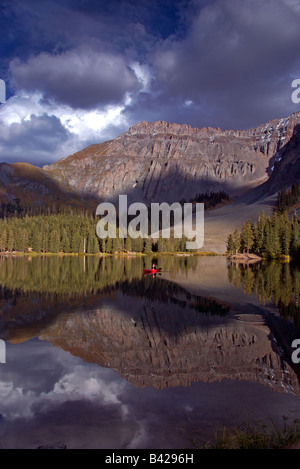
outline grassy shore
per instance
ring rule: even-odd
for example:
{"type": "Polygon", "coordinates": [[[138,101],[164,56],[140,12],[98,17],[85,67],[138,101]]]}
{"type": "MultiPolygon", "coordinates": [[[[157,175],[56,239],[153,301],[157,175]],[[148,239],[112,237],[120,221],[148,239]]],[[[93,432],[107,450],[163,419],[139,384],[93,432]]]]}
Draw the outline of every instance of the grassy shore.
{"type": "Polygon", "coordinates": [[[300,446],[300,421],[283,418],[283,425],[275,425],[272,421],[269,423],[263,422],[247,423],[239,427],[231,428],[224,427],[220,430],[215,432],[214,441],[202,442],[192,440],[193,446],[197,449],[287,449],[291,448],[300,446]]]}

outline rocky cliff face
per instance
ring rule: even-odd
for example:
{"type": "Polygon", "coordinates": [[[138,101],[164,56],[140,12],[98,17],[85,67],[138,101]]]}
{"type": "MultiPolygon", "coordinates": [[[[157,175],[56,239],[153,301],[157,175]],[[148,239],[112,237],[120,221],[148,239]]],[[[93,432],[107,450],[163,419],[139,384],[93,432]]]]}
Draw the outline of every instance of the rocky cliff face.
{"type": "Polygon", "coordinates": [[[88,208],[95,211],[97,204],[104,200],[116,202],[118,194],[128,194],[128,204],[137,201],[149,203],[154,201],[171,203],[193,199],[199,193],[224,190],[232,197],[232,203],[205,213],[205,244],[202,250],[225,253],[227,236],[251,217],[254,222],[262,209],[270,215],[278,190],[295,182],[300,183],[300,111],[287,118],[274,120],[247,131],[222,130],[218,128],[205,128],[199,129],[184,125],[172,124],[161,121],[153,123],[140,122],[114,140],[93,145],[42,169],[26,164],[2,164],[0,168],[0,202],[10,201],[17,197],[23,203],[43,206],[64,205],[88,208]]]}
{"type": "Polygon", "coordinates": [[[295,182],[300,183],[300,124],[296,117],[293,115],[289,125],[287,136],[284,140],[285,144],[277,150],[273,157],[270,160],[269,168],[270,178],[260,187],[260,191],[264,194],[271,194],[277,191],[283,187],[289,187],[295,182]]]}
{"type": "Polygon", "coordinates": [[[297,376],[287,362],[283,360],[269,329],[260,315],[242,315],[224,318],[214,315],[206,315],[189,309],[188,313],[177,305],[170,306],[159,303],[119,296],[114,302],[105,301],[94,307],[79,311],[70,315],[62,315],[50,326],[44,329],[40,337],[87,361],[114,369],[122,376],[136,386],[160,388],[176,386],[187,386],[196,381],[209,382],[219,381],[223,379],[244,380],[260,383],[277,391],[299,394],[299,385],[297,376]]]}
{"type": "Polygon", "coordinates": [[[258,185],[265,181],[271,176],[276,162],[276,169],[283,158],[288,158],[288,144],[294,136],[295,129],[300,123],[300,113],[296,113],[285,119],[276,119],[256,128],[245,131],[224,131],[218,128],[207,128],[199,129],[184,125],[172,124],[161,121],[153,123],[142,122],[134,126],[115,140],[92,146],[44,168],[45,172],[63,185],[67,184],[82,193],[91,195],[99,199],[107,199],[120,194],[127,194],[133,199],[150,201],[157,200],[174,201],[184,199],[188,200],[197,193],[209,190],[225,190],[231,194],[235,194],[258,185]]]}
{"type": "Polygon", "coordinates": [[[224,190],[234,196],[260,186],[262,195],[270,195],[300,179],[300,165],[298,156],[300,152],[300,111],[284,119],[276,119],[247,131],[222,130],[218,128],[205,128],[199,129],[188,126],[168,123],[162,121],[151,123],[142,121],[114,140],[93,145],[42,169],[24,163],[12,164],[1,163],[0,172],[0,200],[7,202],[16,197],[28,204],[44,204],[63,203],[78,206],[88,204],[81,196],[91,199],[93,207],[101,200],[114,198],[119,194],[127,194],[130,200],[149,201],[172,201],[189,200],[200,192],[224,190]]]}

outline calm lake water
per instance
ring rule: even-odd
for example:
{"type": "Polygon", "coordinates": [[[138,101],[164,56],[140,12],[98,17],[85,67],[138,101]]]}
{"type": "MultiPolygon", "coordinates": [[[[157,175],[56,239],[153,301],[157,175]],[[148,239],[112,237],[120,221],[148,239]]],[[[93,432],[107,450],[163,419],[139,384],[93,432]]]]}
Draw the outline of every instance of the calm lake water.
{"type": "Polygon", "coordinates": [[[0,363],[0,447],[5,448],[27,448],[50,447],[118,449],[129,448],[174,449],[191,447],[191,440],[205,441],[212,437],[216,429],[241,424],[249,420],[272,420],[280,425],[284,417],[300,419],[299,367],[291,362],[293,338],[300,338],[300,269],[289,264],[276,263],[247,265],[232,264],[224,257],[161,257],[156,259],[163,272],[155,276],[143,275],[143,268],[150,266],[153,258],[134,258],[130,259],[59,257],[48,257],[0,258],[0,338],[6,342],[6,363],[0,363]]]}

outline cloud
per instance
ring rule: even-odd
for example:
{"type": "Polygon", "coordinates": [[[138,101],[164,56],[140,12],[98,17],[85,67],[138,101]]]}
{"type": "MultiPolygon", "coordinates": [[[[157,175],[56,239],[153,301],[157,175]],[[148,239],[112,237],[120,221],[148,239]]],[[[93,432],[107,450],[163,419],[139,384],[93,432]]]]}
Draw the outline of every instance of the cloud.
{"type": "Polygon", "coordinates": [[[282,70],[283,65],[290,67],[294,66],[298,57],[297,53],[300,36],[299,17],[281,0],[267,0],[263,2],[256,0],[246,0],[242,3],[235,0],[217,0],[202,9],[195,18],[187,37],[182,41],[172,40],[166,40],[162,48],[156,52],[154,61],[158,78],[168,83],[168,88],[173,96],[177,94],[188,94],[196,98],[200,96],[206,91],[213,91],[226,93],[235,87],[244,88],[254,79],[256,83],[262,78],[272,77],[272,73],[282,70]]]}
{"type": "Polygon", "coordinates": [[[299,77],[300,61],[298,52],[300,40],[299,18],[300,12],[298,0],[212,0],[135,2],[131,0],[107,2],[100,6],[98,1],[44,0],[37,8],[34,0],[17,0],[6,4],[4,39],[14,32],[14,40],[5,49],[4,70],[9,61],[9,69],[1,78],[7,79],[8,99],[5,105],[0,105],[0,119],[6,128],[0,131],[3,138],[0,148],[3,158],[10,161],[22,158],[21,144],[28,161],[48,163],[71,154],[92,143],[98,143],[116,137],[139,121],[163,120],[189,124],[196,127],[209,126],[240,129],[254,127],[273,118],[284,117],[298,110],[291,99],[291,81],[299,77]],[[50,128],[48,138],[44,126],[47,122],[50,128]],[[38,125],[45,140],[37,136],[38,125]]]}
{"type": "Polygon", "coordinates": [[[0,148],[1,158],[5,161],[15,162],[20,161],[29,161],[34,164],[40,165],[47,164],[74,153],[91,144],[114,138],[129,127],[129,122],[123,112],[125,104],[110,105],[97,109],[84,110],[80,109],[75,112],[71,106],[56,103],[50,100],[45,101],[42,92],[29,93],[21,91],[9,100],[0,108],[0,148]]]}
{"type": "Polygon", "coordinates": [[[61,124],[60,120],[54,116],[49,116],[46,114],[40,115],[42,116],[31,115],[30,119],[26,120],[21,123],[14,123],[7,127],[2,127],[0,131],[2,142],[8,142],[9,146],[23,148],[26,143],[26,151],[31,150],[36,151],[37,148],[47,152],[55,151],[62,142],[67,139],[68,132],[61,124]]]}
{"type": "Polygon", "coordinates": [[[31,92],[38,90],[43,93],[46,99],[52,99],[59,103],[66,104],[74,108],[90,109],[105,105],[118,103],[124,99],[127,93],[137,92],[140,87],[140,82],[133,70],[129,68],[122,56],[99,52],[84,47],[79,49],[52,55],[48,53],[42,53],[22,63],[20,59],[13,59],[10,64],[10,72],[17,89],[21,89],[31,92]]]}
{"type": "Polygon", "coordinates": [[[242,2],[235,0],[216,0],[201,8],[195,16],[187,35],[184,39],[170,38],[166,39],[155,52],[152,59],[157,79],[156,89],[160,91],[160,100],[173,103],[177,110],[175,114],[179,115],[182,103],[192,101],[200,108],[199,120],[206,119],[220,125],[229,124],[238,127],[246,127],[250,122],[257,125],[266,118],[277,117],[295,111],[290,100],[290,75],[299,65],[298,45],[300,40],[299,11],[296,7],[296,3],[290,0],[267,0],[263,2],[256,0],[246,0],[242,2]],[[278,101],[278,97],[285,98],[278,101]]]}
{"type": "Polygon", "coordinates": [[[32,385],[30,390],[23,388],[21,384],[16,386],[12,381],[0,381],[0,394],[1,402],[5,402],[5,405],[1,411],[4,418],[8,420],[13,420],[19,418],[34,418],[37,413],[46,413],[60,405],[72,401],[88,401],[100,406],[111,406],[118,410],[123,418],[126,418],[128,411],[126,404],[122,403],[120,399],[126,383],[112,380],[111,381],[106,378],[106,370],[98,369],[92,370],[82,365],[74,365],[71,371],[67,371],[67,366],[64,372],[54,384],[52,388],[47,391],[38,392],[32,385]]]}
{"type": "Polygon", "coordinates": [[[60,150],[62,145],[70,138],[70,134],[67,129],[63,127],[60,121],[57,117],[44,114],[37,116],[33,114],[30,118],[20,123],[15,122],[8,126],[4,125],[0,125],[0,151],[3,159],[14,161],[26,161],[30,160],[37,163],[44,159],[48,159],[50,154],[55,154],[60,150]]]}

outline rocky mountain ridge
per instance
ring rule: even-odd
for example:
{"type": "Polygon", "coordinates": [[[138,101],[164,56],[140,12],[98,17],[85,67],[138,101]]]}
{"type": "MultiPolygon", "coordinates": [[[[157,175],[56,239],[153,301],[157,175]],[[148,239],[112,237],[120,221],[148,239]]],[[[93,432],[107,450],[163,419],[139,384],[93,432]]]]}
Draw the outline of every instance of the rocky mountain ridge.
{"type": "MultiPolygon", "coordinates": [[[[61,209],[67,207],[73,207],[79,209],[93,207],[93,201],[87,199],[71,187],[66,185],[63,187],[56,182],[48,173],[33,165],[26,163],[16,163],[10,164],[4,163],[0,163],[0,202],[5,204],[11,202],[18,198],[21,207],[47,208],[60,207],[61,209]]],[[[33,213],[37,212],[34,209],[33,213]]]]}
{"type": "Polygon", "coordinates": [[[199,129],[186,125],[173,124],[162,121],[152,123],[140,122],[115,139],[104,143],[93,145],[51,165],[42,168],[62,185],[67,184],[82,193],[92,195],[100,200],[110,198],[119,194],[126,194],[134,200],[144,200],[148,202],[156,200],[173,201],[192,198],[196,193],[224,189],[232,196],[258,185],[271,177],[274,166],[280,162],[286,144],[293,138],[296,127],[300,124],[300,113],[294,113],[289,118],[273,120],[256,128],[245,131],[215,129],[210,127],[199,129]]]}
{"type": "Polygon", "coordinates": [[[270,330],[264,323],[263,317],[259,315],[241,315],[237,317],[222,318],[208,315],[202,316],[191,310],[186,316],[181,309],[173,305],[171,309],[158,303],[151,304],[140,299],[127,298],[116,298],[114,303],[107,301],[102,302],[99,307],[76,312],[71,315],[60,315],[55,323],[44,329],[39,338],[48,341],[65,350],[90,362],[114,369],[127,380],[137,387],[152,387],[158,389],[177,386],[188,386],[197,381],[208,382],[222,381],[224,379],[243,380],[260,383],[276,391],[299,395],[299,383],[296,375],[288,363],[281,358],[270,330]],[[131,315],[121,312],[124,307],[131,311],[131,315]]]}
{"type": "Polygon", "coordinates": [[[119,194],[127,194],[129,203],[138,201],[146,203],[191,201],[199,193],[226,191],[232,202],[205,212],[205,244],[203,250],[225,253],[228,234],[241,227],[242,223],[251,218],[255,221],[259,212],[263,210],[270,214],[276,200],[276,194],[283,186],[288,187],[294,182],[300,183],[300,112],[295,112],[290,117],[275,119],[250,130],[225,130],[210,127],[199,129],[190,126],[164,122],[141,122],[129,128],[127,132],[112,140],[87,147],[50,165],[40,168],[24,163],[7,164],[1,162],[0,175],[0,202],[10,201],[17,197],[28,204],[44,206],[56,204],[93,209],[103,200],[116,202],[119,194]]]}

